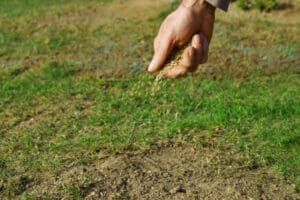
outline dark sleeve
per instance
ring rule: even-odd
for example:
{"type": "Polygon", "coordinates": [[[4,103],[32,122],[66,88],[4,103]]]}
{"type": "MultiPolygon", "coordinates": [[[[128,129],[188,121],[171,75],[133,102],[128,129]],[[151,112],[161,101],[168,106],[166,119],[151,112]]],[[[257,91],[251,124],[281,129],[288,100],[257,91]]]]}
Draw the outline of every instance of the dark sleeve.
{"type": "Polygon", "coordinates": [[[208,3],[224,11],[227,11],[229,6],[230,0],[206,0],[208,3]]]}

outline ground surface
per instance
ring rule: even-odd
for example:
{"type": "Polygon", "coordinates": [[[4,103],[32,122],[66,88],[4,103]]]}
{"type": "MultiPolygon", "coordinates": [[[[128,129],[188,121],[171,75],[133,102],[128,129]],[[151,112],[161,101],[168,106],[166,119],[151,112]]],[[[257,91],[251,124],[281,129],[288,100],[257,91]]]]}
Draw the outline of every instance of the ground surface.
{"type": "Polygon", "coordinates": [[[75,183],[81,183],[79,188],[74,187],[70,194],[75,196],[80,194],[86,199],[198,199],[207,199],[211,200],[226,199],[268,199],[272,200],[291,199],[300,199],[299,195],[294,192],[292,188],[273,174],[266,168],[252,168],[247,165],[247,161],[242,155],[235,152],[231,152],[227,149],[217,150],[212,146],[200,149],[184,143],[168,142],[152,146],[150,151],[137,154],[106,155],[101,155],[99,160],[90,165],[72,166],[64,174],[49,178],[40,185],[34,187],[33,191],[41,195],[50,193],[53,196],[59,196],[63,185],[71,185],[75,183]]]}
{"type": "Polygon", "coordinates": [[[125,2],[120,0],[56,1],[33,0],[29,2],[15,1],[0,1],[0,195],[0,199],[300,199],[300,133],[299,60],[300,36],[299,1],[280,1],[282,9],[267,13],[256,11],[243,12],[232,5],[229,13],[218,12],[214,37],[211,47],[209,63],[202,66],[197,73],[176,81],[168,80],[157,83],[153,82],[155,78],[144,71],[152,55],[152,41],[162,20],[171,9],[168,0],[129,0],[125,2]]]}

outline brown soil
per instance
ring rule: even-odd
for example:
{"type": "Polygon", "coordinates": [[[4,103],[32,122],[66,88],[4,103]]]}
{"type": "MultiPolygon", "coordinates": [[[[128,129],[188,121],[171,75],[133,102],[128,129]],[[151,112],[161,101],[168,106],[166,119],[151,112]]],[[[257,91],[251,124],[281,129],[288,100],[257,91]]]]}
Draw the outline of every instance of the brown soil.
{"type": "Polygon", "coordinates": [[[103,156],[89,165],[72,168],[58,176],[51,178],[37,186],[32,187],[31,191],[42,196],[49,193],[52,197],[63,198],[61,195],[72,184],[78,191],[78,195],[85,199],[196,199],[207,199],[211,200],[216,199],[246,199],[260,199],[281,200],[286,199],[293,200],[300,199],[300,193],[295,192],[290,185],[281,180],[266,168],[258,168],[249,164],[246,158],[239,154],[226,150],[215,150],[217,147],[196,148],[190,145],[183,143],[165,143],[151,148],[151,150],[143,153],[133,154],[123,154],[104,157],[103,156]]]}

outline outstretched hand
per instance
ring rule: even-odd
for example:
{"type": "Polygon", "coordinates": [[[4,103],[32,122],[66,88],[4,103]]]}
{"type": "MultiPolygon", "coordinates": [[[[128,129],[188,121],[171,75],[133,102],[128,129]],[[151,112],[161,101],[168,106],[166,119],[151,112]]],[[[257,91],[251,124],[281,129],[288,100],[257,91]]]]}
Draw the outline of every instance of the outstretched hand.
{"type": "Polygon", "coordinates": [[[192,44],[184,53],[182,63],[166,74],[167,77],[176,78],[183,75],[189,71],[195,71],[199,64],[207,62],[208,55],[209,43],[211,39],[213,31],[215,8],[207,3],[203,0],[190,0],[196,3],[191,4],[189,0],[186,0],[172,13],[164,21],[161,26],[157,36],[154,41],[154,55],[151,63],[148,68],[149,73],[158,71],[162,68],[171,52],[175,47],[179,47],[185,44],[192,39],[192,44]]]}

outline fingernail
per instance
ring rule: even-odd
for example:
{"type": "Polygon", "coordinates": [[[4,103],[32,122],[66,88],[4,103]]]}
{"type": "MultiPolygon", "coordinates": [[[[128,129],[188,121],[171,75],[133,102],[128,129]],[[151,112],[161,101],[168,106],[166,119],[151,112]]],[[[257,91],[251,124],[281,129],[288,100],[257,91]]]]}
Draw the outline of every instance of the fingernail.
{"type": "Polygon", "coordinates": [[[155,64],[155,60],[153,59],[149,65],[148,70],[149,72],[153,72],[154,70],[155,64]]]}

